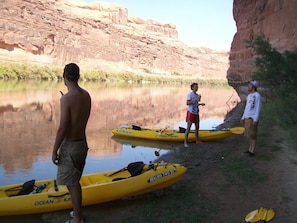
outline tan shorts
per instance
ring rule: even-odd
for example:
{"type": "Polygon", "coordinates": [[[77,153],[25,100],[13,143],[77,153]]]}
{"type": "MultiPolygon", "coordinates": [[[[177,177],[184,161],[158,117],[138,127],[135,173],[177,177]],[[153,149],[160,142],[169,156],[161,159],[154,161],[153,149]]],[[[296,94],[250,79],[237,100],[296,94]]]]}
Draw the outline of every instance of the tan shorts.
{"type": "Polygon", "coordinates": [[[253,125],[253,119],[249,118],[250,119],[245,119],[245,130],[244,135],[249,138],[252,139],[256,139],[257,135],[257,131],[258,125],[253,125]]]}
{"type": "Polygon", "coordinates": [[[61,146],[59,152],[59,157],[57,177],[57,184],[61,185],[74,186],[78,184],[82,175],[88,150],[88,146],[86,141],[84,140],[80,140],[82,141],[74,141],[70,142],[68,141],[64,141],[61,146]]]}

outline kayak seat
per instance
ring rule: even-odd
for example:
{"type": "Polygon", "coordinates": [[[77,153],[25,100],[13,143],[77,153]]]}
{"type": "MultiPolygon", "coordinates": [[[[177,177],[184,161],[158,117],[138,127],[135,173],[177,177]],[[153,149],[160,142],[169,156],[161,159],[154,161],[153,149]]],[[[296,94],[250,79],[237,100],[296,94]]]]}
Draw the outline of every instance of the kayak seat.
{"type": "Polygon", "coordinates": [[[127,169],[131,175],[132,176],[136,176],[141,174],[144,166],[146,165],[141,161],[137,162],[135,162],[128,164],[127,169]]]}
{"type": "MultiPolygon", "coordinates": [[[[17,194],[12,194],[8,196],[13,196],[26,195],[30,193],[34,190],[35,182],[34,178],[33,180],[28,181],[23,184],[21,189],[20,190],[17,194]]],[[[9,191],[9,190],[10,189],[6,190],[9,191]]]]}
{"type": "Polygon", "coordinates": [[[132,129],[135,130],[141,130],[141,127],[140,126],[132,125],[132,129]]]}
{"type": "Polygon", "coordinates": [[[185,133],[186,129],[182,127],[179,127],[179,133],[185,133]]]}
{"type": "MultiPolygon", "coordinates": [[[[113,173],[108,175],[107,177],[109,178],[114,175],[123,171],[127,171],[129,172],[131,176],[130,177],[136,176],[141,174],[144,168],[145,164],[141,161],[137,162],[133,162],[129,164],[128,165],[128,166],[113,173]]],[[[116,180],[126,179],[126,177],[122,178],[124,177],[120,177],[112,179],[112,181],[118,181],[116,180]]],[[[127,178],[129,178],[128,176],[127,178]]]]}

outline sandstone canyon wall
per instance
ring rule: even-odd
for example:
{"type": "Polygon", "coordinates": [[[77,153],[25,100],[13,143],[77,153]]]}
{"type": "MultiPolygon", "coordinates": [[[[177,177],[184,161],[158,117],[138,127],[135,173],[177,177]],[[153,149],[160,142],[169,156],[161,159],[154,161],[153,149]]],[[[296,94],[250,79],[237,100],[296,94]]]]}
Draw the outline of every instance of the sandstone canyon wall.
{"type": "Polygon", "coordinates": [[[246,41],[251,40],[258,35],[263,34],[267,37],[274,48],[281,52],[288,50],[294,50],[297,45],[297,19],[296,21],[297,4],[297,0],[234,0],[233,5],[233,13],[237,28],[237,32],[234,37],[231,47],[230,56],[229,58],[230,64],[227,74],[228,83],[236,89],[240,97],[243,98],[242,94],[244,94],[243,90],[246,83],[250,79],[252,74],[255,70],[254,61],[255,56],[251,49],[246,49],[246,41]]]}
{"type": "Polygon", "coordinates": [[[124,6],[102,2],[85,3],[80,1],[60,0],[1,0],[0,9],[1,13],[0,22],[0,61],[22,62],[61,66],[69,62],[76,62],[83,68],[120,72],[126,71],[170,74],[175,72],[209,78],[216,77],[226,78],[226,72],[229,66],[228,57],[228,52],[217,51],[205,48],[190,48],[178,39],[178,32],[174,24],[162,24],[157,21],[138,18],[129,18],[128,11],[124,6]]]}

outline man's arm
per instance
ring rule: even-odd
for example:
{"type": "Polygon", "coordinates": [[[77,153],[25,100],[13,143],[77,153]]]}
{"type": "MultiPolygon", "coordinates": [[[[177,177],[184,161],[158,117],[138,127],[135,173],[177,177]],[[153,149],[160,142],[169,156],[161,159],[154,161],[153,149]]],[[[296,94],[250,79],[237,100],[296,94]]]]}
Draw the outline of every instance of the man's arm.
{"type": "Polygon", "coordinates": [[[66,136],[70,121],[69,107],[67,104],[67,99],[64,95],[61,99],[60,104],[60,122],[59,127],[57,131],[56,137],[52,153],[52,161],[56,164],[57,164],[58,158],[58,151],[65,137],[66,136]]]}
{"type": "Polygon", "coordinates": [[[258,95],[256,99],[255,107],[256,111],[255,110],[254,124],[257,124],[258,123],[261,110],[262,106],[262,100],[260,95],[258,95]]]}

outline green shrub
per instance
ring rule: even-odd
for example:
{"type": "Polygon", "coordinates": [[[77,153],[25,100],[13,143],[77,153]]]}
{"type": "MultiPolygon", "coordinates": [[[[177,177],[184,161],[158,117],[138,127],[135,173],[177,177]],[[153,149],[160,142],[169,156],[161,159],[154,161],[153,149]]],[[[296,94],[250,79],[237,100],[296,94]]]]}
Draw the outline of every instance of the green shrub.
{"type": "Polygon", "coordinates": [[[279,126],[291,131],[292,135],[295,135],[294,130],[297,123],[297,115],[296,111],[297,97],[297,48],[292,51],[285,51],[282,53],[273,48],[266,37],[262,35],[257,37],[248,43],[248,47],[252,48],[255,52],[257,56],[255,62],[257,70],[253,75],[253,78],[259,79],[264,86],[268,90],[266,91],[268,100],[267,107],[273,121],[279,126]]]}

